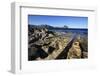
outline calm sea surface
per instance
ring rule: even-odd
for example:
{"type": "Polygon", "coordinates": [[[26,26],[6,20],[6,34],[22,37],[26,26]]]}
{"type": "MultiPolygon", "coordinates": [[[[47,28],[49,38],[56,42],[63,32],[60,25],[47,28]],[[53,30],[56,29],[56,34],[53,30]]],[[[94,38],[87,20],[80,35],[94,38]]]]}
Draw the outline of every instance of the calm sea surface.
{"type": "Polygon", "coordinates": [[[83,34],[87,34],[86,35],[88,34],[88,29],[65,29],[67,30],[63,29],[65,30],[61,29],[54,29],[50,31],[60,32],[71,33],[83,34]]]}

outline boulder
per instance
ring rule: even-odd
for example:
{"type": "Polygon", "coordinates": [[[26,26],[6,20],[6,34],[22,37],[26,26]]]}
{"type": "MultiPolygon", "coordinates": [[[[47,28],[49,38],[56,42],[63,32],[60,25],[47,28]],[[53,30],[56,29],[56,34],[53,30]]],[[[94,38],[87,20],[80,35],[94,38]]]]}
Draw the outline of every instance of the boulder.
{"type": "Polygon", "coordinates": [[[67,57],[67,59],[68,59],[78,58],[76,59],[81,58],[81,50],[79,44],[79,42],[73,42],[72,46],[69,50],[67,57]]]}

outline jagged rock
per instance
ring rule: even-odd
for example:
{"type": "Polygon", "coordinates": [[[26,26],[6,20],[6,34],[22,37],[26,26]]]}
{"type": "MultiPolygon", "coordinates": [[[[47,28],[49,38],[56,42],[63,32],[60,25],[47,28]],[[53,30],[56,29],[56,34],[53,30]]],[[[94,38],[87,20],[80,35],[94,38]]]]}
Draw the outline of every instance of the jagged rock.
{"type": "Polygon", "coordinates": [[[83,52],[83,58],[88,58],[88,53],[87,52],[83,52]]]}
{"type": "Polygon", "coordinates": [[[54,37],[54,35],[52,34],[48,34],[48,39],[50,37],[54,37]]]}
{"type": "Polygon", "coordinates": [[[32,60],[34,60],[38,58],[39,57],[42,59],[48,56],[48,54],[40,47],[35,45],[35,46],[28,49],[28,54],[29,58],[27,59],[32,60]]]}
{"type": "Polygon", "coordinates": [[[67,58],[69,59],[76,58],[81,58],[81,50],[79,44],[79,42],[74,42],[72,45],[72,46],[69,50],[67,58]]]}
{"type": "Polygon", "coordinates": [[[41,46],[45,43],[44,42],[43,40],[39,40],[35,42],[34,43],[34,44],[38,45],[42,45],[41,46]]]}
{"type": "Polygon", "coordinates": [[[34,47],[32,47],[28,49],[28,57],[29,55],[28,60],[35,60],[38,56],[39,58],[39,55],[37,51],[38,51],[38,48],[34,47]]]}
{"type": "Polygon", "coordinates": [[[47,54],[48,52],[48,47],[44,46],[42,46],[42,48],[47,54]]]}
{"type": "Polygon", "coordinates": [[[55,50],[55,47],[51,46],[49,46],[48,51],[49,55],[50,54],[55,50]]]}

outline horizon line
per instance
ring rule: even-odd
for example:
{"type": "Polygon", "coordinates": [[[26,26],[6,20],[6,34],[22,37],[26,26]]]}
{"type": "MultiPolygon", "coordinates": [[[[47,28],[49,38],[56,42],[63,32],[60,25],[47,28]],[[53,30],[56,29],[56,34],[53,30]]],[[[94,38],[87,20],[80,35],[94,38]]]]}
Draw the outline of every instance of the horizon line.
{"type": "MultiPolygon", "coordinates": [[[[81,29],[88,29],[88,26],[87,28],[85,27],[86,28],[82,27],[84,28],[76,27],[69,27],[68,25],[68,28],[72,28],[81,29]]],[[[50,24],[27,24],[30,25],[37,25],[35,26],[40,25],[48,25],[50,24]]],[[[51,26],[53,27],[55,26],[50,25],[51,26]]],[[[60,28],[62,27],[56,26],[60,28]]],[[[65,25],[61,26],[64,27],[64,26],[65,25]]],[[[66,26],[67,26],[67,25],[66,24],[66,26]]]]}

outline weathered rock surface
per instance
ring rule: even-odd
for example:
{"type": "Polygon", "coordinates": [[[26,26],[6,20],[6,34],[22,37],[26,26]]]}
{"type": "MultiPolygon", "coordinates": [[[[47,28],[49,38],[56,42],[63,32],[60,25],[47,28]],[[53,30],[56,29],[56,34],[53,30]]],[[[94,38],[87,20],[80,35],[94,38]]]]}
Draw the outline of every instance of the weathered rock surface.
{"type": "Polygon", "coordinates": [[[76,40],[72,45],[72,46],[69,50],[67,58],[69,59],[76,58],[81,58],[81,50],[79,44],[78,40],[77,42],[76,40]]]}
{"type": "MultiPolygon", "coordinates": [[[[65,50],[66,50],[65,48],[68,44],[70,40],[72,33],[58,32],[49,31],[48,29],[44,28],[32,28],[32,29],[28,31],[28,60],[47,60],[56,59],[59,54],[65,50]]],[[[73,42],[71,47],[69,48],[71,49],[67,49],[68,51],[68,53],[64,54],[64,55],[68,56],[64,58],[68,59],[72,59],[77,58],[75,59],[86,58],[88,57],[87,51],[88,50],[83,48],[88,46],[86,46],[86,42],[83,41],[85,40],[79,40],[82,38],[78,37],[78,40],[76,40],[73,42]],[[80,41],[82,44],[83,45],[80,45],[80,41]]]]}
{"type": "Polygon", "coordinates": [[[64,35],[65,36],[61,36],[61,33],[59,37],[59,34],[55,33],[56,32],[49,31],[46,29],[40,29],[36,28],[38,29],[32,29],[34,30],[32,34],[32,32],[30,33],[29,31],[30,36],[29,34],[29,46],[28,44],[29,48],[29,52],[28,50],[29,54],[28,52],[29,56],[29,60],[33,59],[31,60],[36,60],[39,59],[37,60],[42,59],[53,59],[57,57],[61,52],[62,50],[63,52],[63,50],[67,44],[68,40],[66,36],[64,35]],[[43,55],[43,57],[40,56],[43,55]]]}

